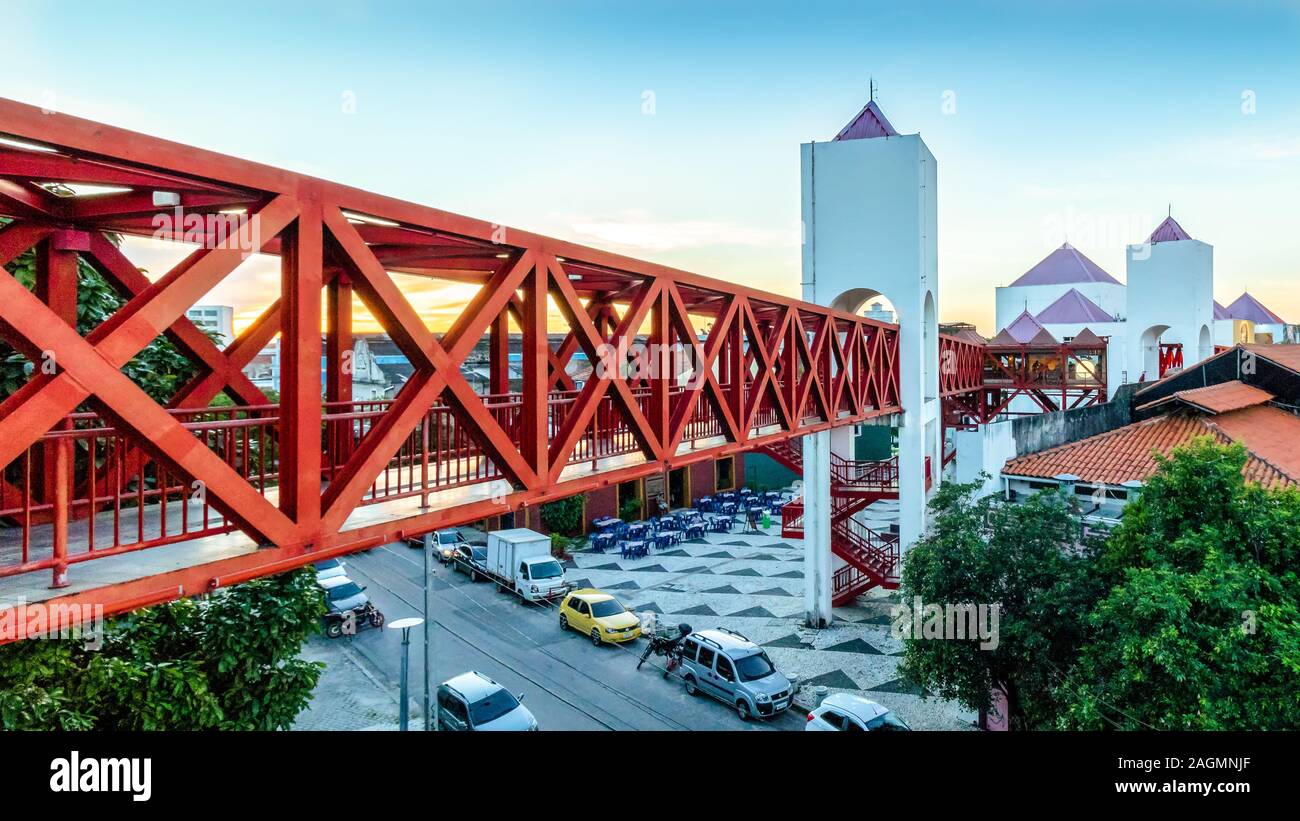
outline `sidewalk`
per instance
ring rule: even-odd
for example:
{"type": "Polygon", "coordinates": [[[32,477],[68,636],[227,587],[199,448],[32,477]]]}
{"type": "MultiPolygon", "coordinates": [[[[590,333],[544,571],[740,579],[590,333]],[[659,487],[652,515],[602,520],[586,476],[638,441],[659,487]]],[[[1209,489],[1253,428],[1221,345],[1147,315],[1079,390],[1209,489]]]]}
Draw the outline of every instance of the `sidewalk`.
{"type": "Polygon", "coordinates": [[[320,661],[326,664],[309,705],[297,718],[293,730],[398,730],[398,700],[392,688],[384,684],[382,675],[345,643],[315,636],[305,645],[302,658],[312,661],[320,661]]]}

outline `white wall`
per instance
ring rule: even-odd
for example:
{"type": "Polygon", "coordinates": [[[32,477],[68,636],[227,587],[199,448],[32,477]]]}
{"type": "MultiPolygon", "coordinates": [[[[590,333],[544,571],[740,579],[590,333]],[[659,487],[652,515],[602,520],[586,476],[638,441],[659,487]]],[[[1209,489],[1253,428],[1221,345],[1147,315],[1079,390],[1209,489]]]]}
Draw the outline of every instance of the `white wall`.
{"type": "Polygon", "coordinates": [[[1127,304],[1125,286],[1109,283],[1092,283],[1086,282],[1051,285],[1003,286],[996,288],[996,325],[993,334],[1008,326],[1027,308],[1035,316],[1071,289],[1075,289],[1113,316],[1122,319],[1126,316],[1127,304]]]}
{"type": "Polygon", "coordinates": [[[1152,328],[1167,327],[1157,338],[1163,343],[1183,343],[1184,362],[1189,365],[1212,353],[1214,328],[1213,309],[1213,247],[1196,239],[1129,246],[1127,250],[1127,271],[1129,310],[1126,348],[1130,379],[1135,381],[1145,370],[1148,380],[1157,379],[1155,335],[1148,333],[1152,328]],[[1207,331],[1203,340],[1202,329],[1207,331]]]}
{"type": "Polygon", "coordinates": [[[955,461],[955,478],[958,483],[968,483],[976,481],[982,471],[989,474],[979,495],[988,495],[1002,492],[1001,472],[1006,462],[1016,456],[1016,445],[1012,429],[1012,423],[1008,421],[982,425],[972,430],[954,430],[952,434],[957,454],[955,461]]]}
{"type": "Polygon", "coordinates": [[[937,316],[937,163],[918,134],[895,137],[806,144],[801,145],[803,244],[803,299],[856,312],[877,294],[883,294],[897,311],[900,325],[900,387],[904,412],[899,432],[900,493],[900,535],[905,550],[923,534],[925,512],[924,463],[928,455],[937,477],[942,461],[938,397],[937,316]]]}

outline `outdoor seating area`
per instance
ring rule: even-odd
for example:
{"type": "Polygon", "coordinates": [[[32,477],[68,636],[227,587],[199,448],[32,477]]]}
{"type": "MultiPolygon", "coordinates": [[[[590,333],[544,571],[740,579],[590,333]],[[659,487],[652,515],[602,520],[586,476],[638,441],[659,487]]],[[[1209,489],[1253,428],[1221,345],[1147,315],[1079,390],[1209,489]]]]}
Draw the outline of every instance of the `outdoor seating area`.
{"type": "Polygon", "coordinates": [[[705,533],[731,533],[739,522],[749,533],[757,529],[764,516],[779,517],[781,508],[791,497],[791,493],[784,491],[756,491],[747,487],[698,498],[694,507],[680,510],[640,521],[627,522],[618,517],[604,516],[593,519],[590,549],[595,552],[616,552],[624,559],[642,558],[654,551],[669,549],[684,541],[701,539],[705,533]]]}

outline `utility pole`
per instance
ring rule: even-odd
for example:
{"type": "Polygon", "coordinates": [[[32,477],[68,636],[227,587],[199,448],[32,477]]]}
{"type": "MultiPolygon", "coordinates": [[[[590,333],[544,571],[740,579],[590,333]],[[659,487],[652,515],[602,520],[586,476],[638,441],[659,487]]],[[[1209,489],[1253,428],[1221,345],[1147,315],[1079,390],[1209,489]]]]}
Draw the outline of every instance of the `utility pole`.
{"type": "Polygon", "coordinates": [[[435,729],[436,724],[433,718],[431,700],[431,672],[432,668],[431,621],[430,612],[432,560],[434,545],[434,533],[426,533],[423,538],[423,615],[424,619],[423,630],[423,664],[424,686],[423,698],[424,728],[426,732],[435,729]]]}

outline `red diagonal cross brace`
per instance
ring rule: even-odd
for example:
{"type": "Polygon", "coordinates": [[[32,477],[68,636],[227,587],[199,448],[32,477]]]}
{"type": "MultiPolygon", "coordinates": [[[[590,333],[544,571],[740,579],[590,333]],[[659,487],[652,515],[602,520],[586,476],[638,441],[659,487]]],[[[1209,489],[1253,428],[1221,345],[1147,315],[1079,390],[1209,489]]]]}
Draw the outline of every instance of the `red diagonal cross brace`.
{"type": "Polygon", "coordinates": [[[498,316],[534,264],[532,253],[526,253],[485,283],[445,336],[440,345],[394,283],[360,235],[335,206],[324,209],[324,223],[347,258],[345,262],[359,295],[417,369],[387,412],[367,434],[348,461],[331,482],[322,499],[322,529],[336,533],[408,435],[445,389],[448,403],[471,422],[474,436],[496,466],[517,486],[536,487],[539,480],[458,369],[494,317],[498,316]]]}
{"type": "MultiPolygon", "coordinates": [[[[84,341],[96,355],[115,369],[120,369],[162,332],[176,324],[186,310],[239,265],[248,253],[237,248],[221,247],[197,250],[163,277],[120,309],[107,321],[90,333],[84,341]]],[[[0,404],[0,464],[8,464],[45,432],[71,412],[91,394],[65,371],[52,376],[36,374],[24,387],[0,404]]],[[[297,203],[288,195],[278,197],[255,215],[263,244],[280,232],[297,214],[297,203]]],[[[54,352],[57,366],[64,369],[68,364],[56,348],[54,352]]],[[[21,340],[9,340],[16,346],[32,352],[31,344],[24,345],[21,340]]],[[[34,350],[38,358],[44,347],[37,345],[34,350]]],[[[75,329],[68,327],[80,342],[75,329]]]]}
{"type": "MultiPolygon", "coordinates": [[[[0,331],[17,347],[26,351],[55,350],[61,372],[54,383],[67,386],[57,400],[80,394],[78,403],[93,394],[103,415],[135,433],[151,454],[181,473],[202,481],[219,509],[250,535],[278,546],[293,545],[302,538],[294,524],[236,472],[122,373],[119,366],[86,340],[8,274],[0,275],[0,331]]],[[[31,430],[14,431],[15,444],[5,435],[6,452],[21,444],[20,453],[33,438],[31,430]]],[[[0,422],[0,428],[10,426],[11,416],[0,422]]]]}

